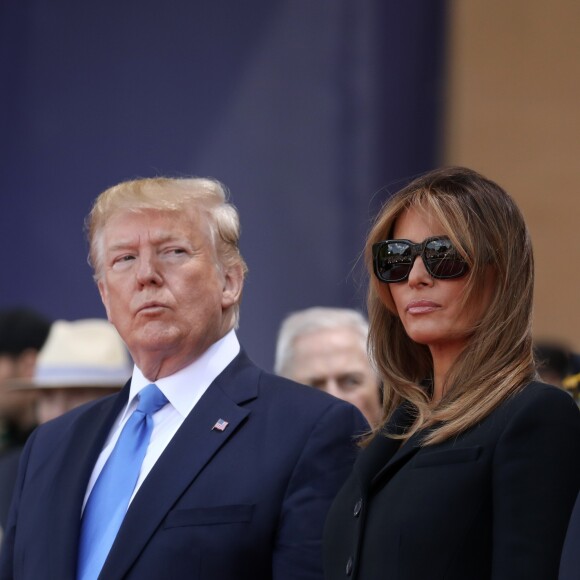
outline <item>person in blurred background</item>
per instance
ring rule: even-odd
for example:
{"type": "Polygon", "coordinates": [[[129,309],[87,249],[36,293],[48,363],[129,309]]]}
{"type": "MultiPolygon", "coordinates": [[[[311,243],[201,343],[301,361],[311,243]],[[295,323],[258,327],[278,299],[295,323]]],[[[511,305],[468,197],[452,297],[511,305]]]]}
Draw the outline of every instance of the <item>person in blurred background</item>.
{"type": "Polygon", "coordinates": [[[34,375],[31,381],[20,380],[12,382],[17,390],[32,390],[37,392],[36,411],[37,422],[41,424],[85,403],[106,395],[117,393],[131,375],[131,361],[127,350],[115,328],[105,319],[82,319],[73,321],[58,320],[53,323],[48,339],[39,354],[34,375]]]}
{"type": "Polygon", "coordinates": [[[33,375],[38,354],[45,342],[49,333],[51,321],[33,309],[22,307],[0,310],[0,452],[4,453],[21,447],[36,424],[34,405],[36,396],[34,392],[15,391],[7,389],[7,381],[15,379],[30,379],[33,375]]]}
{"type": "Polygon", "coordinates": [[[580,391],[579,387],[580,383],[580,356],[559,342],[551,341],[539,340],[535,343],[534,350],[538,373],[541,379],[545,382],[562,388],[568,392],[574,399],[579,406],[580,404],[580,391]]]}
{"type": "Polygon", "coordinates": [[[367,352],[368,323],[361,313],[355,310],[343,308],[313,307],[290,314],[281,324],[278,335],[274,369],[277,374],[319,389],[353,404],[363,413],[370,425],[377,425],[381,417],[381,398],[378,378],[370,363],[367,352]]]}
{"type": "Polygon", "coordinates": [[[570,374],[571,364],[571,353],[565,346],[551,341],[543,341],[539,340],[534,343],[534,352],[539,376],[545,382],[559,387],[564,388],[564,379],[570,374]]]}
{"type": "Polygon", "coordinates": [[[330,510],[325,527],[324,554],[326,580],[394,578],[418,580],[556,579],[567,524],[580,486],[580,411],[572,399],[561,389],[537,381],[531,331],[534,273],[531,241],[521,211],[501,187],[472,170],[454,167],[435,170],[417,178],[385,203],[368,237],[364,255],[370,278],[368,298],[370,351],[384,385],[385,422],[371,437],[330,510]]]}
{"type": "MultiPolygon", "coordinates": [[[[116,330],[108,321],[101,319],[85,319],[73,321],[57,320],[52,324],[47,340],[38,355],[33,376],[29,378],[18,378],[7,381],[8,392],[17,394],[31,392],[37,395],[35,399],[35,423],[42,424],[84,403],[119,391],[131,374],[131,362],[126,348],[116,330]]],[[[0,526],[5,527],[16,476],[20,450],[0,459],[0,526]]]]}

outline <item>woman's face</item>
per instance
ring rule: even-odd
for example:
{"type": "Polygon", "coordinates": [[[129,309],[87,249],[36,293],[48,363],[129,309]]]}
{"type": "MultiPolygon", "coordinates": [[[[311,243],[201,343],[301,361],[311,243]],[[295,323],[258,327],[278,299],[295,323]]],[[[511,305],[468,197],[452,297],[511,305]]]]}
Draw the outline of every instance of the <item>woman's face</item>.
{"type": "MultiPolygon", "coordinates": [[[[407,280],[400,282],[380,285],[379,293],[384,303],[388,304],[389,291],[398,315],[408,335],[413,341],[428,346],[434,356],[444,354],[454,359],[465,346],[474,323],[479,320],[491,302],[492,282],[492,272],[489,273],[481,297],[472,308],[462,308],[462,300],[467,286],[467,277],[444,280],[434,279],[427,271],[421,257],[417,257],[407,280]]],[[[396,220],[392,238],[407,239],[418,244],[428,237],[447,235],[437,220],[424,213],[420,213],[413,209],[408,209],[396,220]]]]}

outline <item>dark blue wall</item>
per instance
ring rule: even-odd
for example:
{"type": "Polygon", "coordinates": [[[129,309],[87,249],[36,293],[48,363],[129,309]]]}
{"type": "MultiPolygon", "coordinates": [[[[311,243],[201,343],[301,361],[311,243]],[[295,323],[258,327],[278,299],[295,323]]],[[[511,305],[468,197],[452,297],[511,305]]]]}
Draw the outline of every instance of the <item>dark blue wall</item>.
{"type": "Polygon", "coordinates": [[[87,266],[82,224],[94,198],[103,189],[125,179],[156,174],[214,176],[228,185],[242,218],[242,250],[250,268],[243,301],[240,337],[254,360],[271,369],[277,325],[287,312],[312,305],[364,306],[364,278],[356,264],[372,214],[388,194],[413,175],[436,165],[443,76],[444,0],[196,0],[102,0],[88,3],[75,0],[4,0],[0,5],[0,245],[3,255],[0,282],[0,307],[26,303],[57,319],[105,316],[87,266]]]}

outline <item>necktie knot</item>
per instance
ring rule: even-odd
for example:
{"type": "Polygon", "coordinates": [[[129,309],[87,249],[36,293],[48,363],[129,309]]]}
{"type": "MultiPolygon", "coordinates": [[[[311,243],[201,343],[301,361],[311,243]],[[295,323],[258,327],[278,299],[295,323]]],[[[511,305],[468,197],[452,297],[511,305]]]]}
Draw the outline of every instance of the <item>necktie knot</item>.
{"type": "Polygon", "coordinates": [[[154,384],[150,384],[143,388],[139,394],[139,400],[137,408],[137,411],[144,413],[146,415],[152,415],[155,413],[168,403],[168,400],[158,387],[154,384]]]}

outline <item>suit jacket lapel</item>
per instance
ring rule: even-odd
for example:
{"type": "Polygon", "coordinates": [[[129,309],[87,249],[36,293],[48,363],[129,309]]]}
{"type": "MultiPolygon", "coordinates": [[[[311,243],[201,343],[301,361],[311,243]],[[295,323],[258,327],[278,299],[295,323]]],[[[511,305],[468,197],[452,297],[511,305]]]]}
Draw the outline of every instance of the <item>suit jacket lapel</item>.
{"type": "Polygon", "coordinates": [[[117,396],[110,397],[95,404],[84,413],[80,414],[63,434],[63,441],[68,441],[56,453],[56,457],[52,457],[50,469],[56,470],[53,477],[44,477],[45,481],[53,481],[54,488],[50,493],[51,501],[46,505],[47,519],[55,530],[51,542],[51,564],[46,576],[58,578],[74,578],[76,574],[77,548],[80,531],[81,513],[86,487],[94,466],[114,421],[125,404],[128,393],[128,386],[117,396]]]}
{"type": "Polygon", "coordinates": [[[174,504],[226,441],[235,436],[237,430],[250,413],[249,409],[237,405],[257,397],[258,370],[242,352],[210,386],[179,429],[143,483],[130,506],[102,572],[103,577],[122,577],[128,570],[152,535],[158,528],[174,504]],[[229,422],[223,431],[213,428],[218,418],[229,422]]]}

